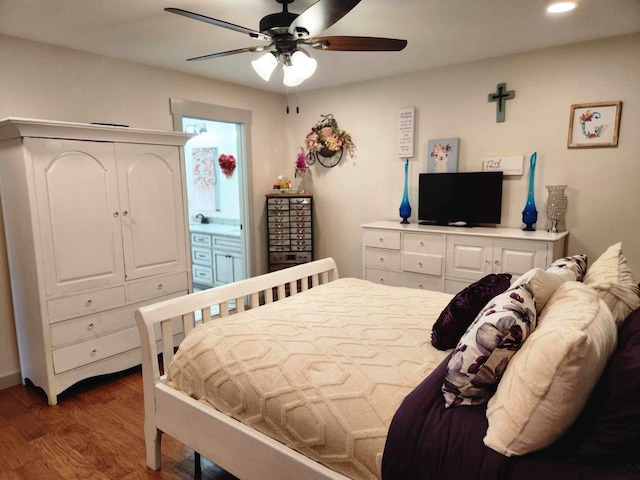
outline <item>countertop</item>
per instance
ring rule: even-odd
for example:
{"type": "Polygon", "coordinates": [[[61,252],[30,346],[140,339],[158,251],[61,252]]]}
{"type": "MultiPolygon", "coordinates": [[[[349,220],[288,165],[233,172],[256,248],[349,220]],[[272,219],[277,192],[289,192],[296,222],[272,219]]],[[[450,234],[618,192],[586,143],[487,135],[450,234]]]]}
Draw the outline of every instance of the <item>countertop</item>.
{"type": "Polygon", "coordinates": [[[211,223],[207,224],[197,223],[198,224],[190,223],[189,228],[190,232],[197,233],[215,234],[216,235],[234,237],[241,237],[241,231],[240,226],[236,225],[224,225],[211,223]]]}

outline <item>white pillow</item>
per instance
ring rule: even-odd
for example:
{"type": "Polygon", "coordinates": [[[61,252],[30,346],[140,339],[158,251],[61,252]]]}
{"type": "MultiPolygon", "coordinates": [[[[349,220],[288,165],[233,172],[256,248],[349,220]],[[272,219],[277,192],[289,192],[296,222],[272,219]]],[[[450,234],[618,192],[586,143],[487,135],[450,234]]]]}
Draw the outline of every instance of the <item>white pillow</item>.
{"type": "Polygon", "coordinates": [[[584,283],[596,289],[600,296],[611,310],[617,325],[620,325],[631,312],[640,306],[640,291],[626,260],[622,252],[622,243],[618,243],[609,247],[593,264],[587,271],[584,279],[584,283]]]}
{"type": "Polygon", "coordinates": [[[605,366],[617,343],[617,329],[611,312],[593,289],[579,282],[566,282],[557,289],[538,320],[538,325],[511,360],[494,395],[489,401],[487,410],[488,428],[484,441],[485,445],[507,456],[522,455],[545,448],[558,439],[570,426],[580,413],[603,371],[605,366]]]}
{"type": "Polygon", "coordinates": [[[576,276],[570,269],[556,269],[552,271],[547,271],[540,268],[535,268],[523,274],[512,283],[511,289],[524,284],[529,284],[534,296],[536,313],[540,314],[547,303],[549,299],[559,286],[569,280],[575,280],[576,276]]]}

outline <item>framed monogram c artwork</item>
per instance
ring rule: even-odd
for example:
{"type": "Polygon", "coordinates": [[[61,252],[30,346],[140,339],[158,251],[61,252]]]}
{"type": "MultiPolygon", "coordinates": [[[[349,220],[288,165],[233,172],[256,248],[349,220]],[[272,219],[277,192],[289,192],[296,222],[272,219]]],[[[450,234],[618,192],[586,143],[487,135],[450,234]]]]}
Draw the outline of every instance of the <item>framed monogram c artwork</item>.
{"type": "Polygon", "coordinates": [[[622,101],[614,101],[610,102],[604,102],[577,104],[571,105],[571,111],[569,124],[568,141],[568,148],[613,147],[617,148],[622,105],[622,101]]]}

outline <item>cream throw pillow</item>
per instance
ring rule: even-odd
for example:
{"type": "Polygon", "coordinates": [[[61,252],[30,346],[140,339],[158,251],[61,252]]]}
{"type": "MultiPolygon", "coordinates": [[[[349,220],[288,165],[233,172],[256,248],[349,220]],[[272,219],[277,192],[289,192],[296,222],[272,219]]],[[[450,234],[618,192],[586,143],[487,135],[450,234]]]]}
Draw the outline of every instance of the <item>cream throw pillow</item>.
{"type": "Polygon", "coordinates": [[[640,306],[640,292],[632,273],[622,252],[622,243],[618,243],[609,247],[593,264],[587,271],[584,279],[584,283],[596,289],[600,296],[611,310],[617,325],[620,325],[631,312],[640,306]]]}
{"type": "Polygon", "coordinates": [[[539,268],[535,268],[522,275],[511,284],[511,289],[527,283],[532,291],[534,296],[536,313],[540,314],[550,298],[559,286],[567,281],[576,279],[575,273],[568,269],[558,269],[554,271],[549,271],[539,268]]]}
{"type": "Polygon", "coordinates": [[[488,428],[484,441],[485,445],[507,456],[522,455],[542,449],[557,440],[570,426],[580,413],[603,371],[608,359],[614,350],[617,342],[617,329],[610,311],[599,298],[595,290],[578,282],[570,281],[560,286],[550,299],[538,321],[538,325],[511,360],[494,395],[489,401],[487,410],[488,428]]]}

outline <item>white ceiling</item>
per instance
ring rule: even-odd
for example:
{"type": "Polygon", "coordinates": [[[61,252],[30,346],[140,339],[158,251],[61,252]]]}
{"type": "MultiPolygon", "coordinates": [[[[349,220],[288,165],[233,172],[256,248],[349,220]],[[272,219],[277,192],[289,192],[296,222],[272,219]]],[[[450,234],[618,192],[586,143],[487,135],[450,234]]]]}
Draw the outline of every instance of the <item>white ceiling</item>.
{"type": "MultiPolygon", "coordinates": [[[[409,45],[401,52],[337,52],[310,50],[318,62],[317,72],[297,89],[302,91],[511,54],[640,31],[640,0],[580,0],[580,6],[574,12],[553,16],[544,11],[550,0],[362,0],[355,8],[321,35],[356,35],[407,39],[409,45]]],[[[271,0],[0,0],[0,33],[21,38],[195,74],[280,93],[286,93],[280,67],[268,83],[259,78],[249,64],[260,53],[246,53],[198,62],[185,62],[186,58],[262,44],[247,35],[165,12],[164,7],[177,7],[257,30],[260,19],[267,14],[279,12],[281,5],[271,0]]],[[[290,7],[291,12],[300,13],[316,0],[297,0],[290,7]]]]}

